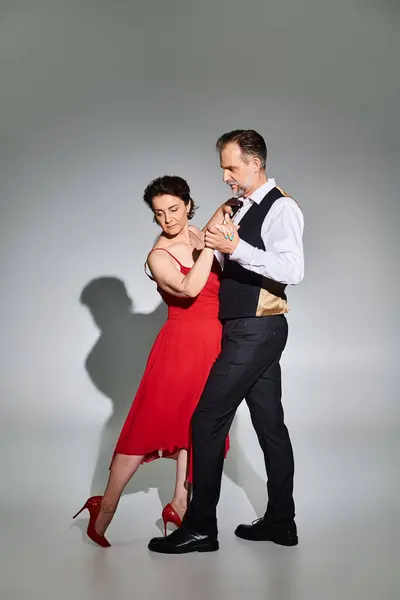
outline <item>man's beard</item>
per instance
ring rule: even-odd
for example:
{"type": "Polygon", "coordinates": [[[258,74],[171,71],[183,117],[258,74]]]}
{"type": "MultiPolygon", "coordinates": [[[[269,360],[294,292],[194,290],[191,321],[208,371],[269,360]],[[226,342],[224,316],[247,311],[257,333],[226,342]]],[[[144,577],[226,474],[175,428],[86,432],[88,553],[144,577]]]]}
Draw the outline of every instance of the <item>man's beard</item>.
{"type": "Polygon", "coordinates": [[[246,189],[242,187],[241,188],[238,184],[234,184],[238,187],[237,188],[235,191],[230,185],[232,193],[232,197],[237,199],[242,197],[245,195],[246,191],[246,189]]]}

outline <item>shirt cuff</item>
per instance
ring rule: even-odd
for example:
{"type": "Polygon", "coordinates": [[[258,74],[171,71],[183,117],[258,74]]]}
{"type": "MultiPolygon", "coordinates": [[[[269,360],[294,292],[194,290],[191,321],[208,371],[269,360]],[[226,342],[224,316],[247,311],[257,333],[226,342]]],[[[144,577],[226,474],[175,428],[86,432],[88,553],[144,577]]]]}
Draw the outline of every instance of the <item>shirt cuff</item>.
{"type": "Polygon", "coordinates": [[[249,244],[240,238],[238,245],[234,251],[230,256],[230,259],[238,262],[242,264],[250,264],[254,251],[254,247],[249,244]]]}

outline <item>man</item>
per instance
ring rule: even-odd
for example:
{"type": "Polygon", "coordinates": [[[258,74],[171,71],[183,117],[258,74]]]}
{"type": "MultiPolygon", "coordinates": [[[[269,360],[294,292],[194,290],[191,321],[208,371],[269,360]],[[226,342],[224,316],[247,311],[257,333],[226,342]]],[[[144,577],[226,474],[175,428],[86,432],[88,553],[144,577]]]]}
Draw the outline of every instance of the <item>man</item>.
{"type": "Polygon", "coordinates": [[[288,329],[284,314],[288,312],[285,286],[299,284],[304,275],[303,238],[303,215],[296,202],[277,187],[273,179],[267,179],[266,172],[267,149],[263,137],[253,130],[236,130],[223,135],[217,143],[224,180],[243,204],[232,221],[227,215],[227,224],[205,231],[205,246],[214,249],[224,262],[220,291],[220,318],[223,324],[222,350],[210,373],[208,380],[192,420],[193,460],[193,496],[181,527],[167,537],[151,539],[149,549],[156,552],[178,554],[196,551],[213,551],[219,549],[216,510],[219,499],[224,458],[225,440],[237,409],[244,397],[249,407],[252,421],[264,454],[267,474],[268,504],[264,517],[250,525],[239,525],[234,533],[240,538],[257,541],[271,541],[288,547],[298,544],[293,496],[294,465],[292,448],[284,417],[281,401],[281,382],[280,359],[286,344],[288,329]]]}

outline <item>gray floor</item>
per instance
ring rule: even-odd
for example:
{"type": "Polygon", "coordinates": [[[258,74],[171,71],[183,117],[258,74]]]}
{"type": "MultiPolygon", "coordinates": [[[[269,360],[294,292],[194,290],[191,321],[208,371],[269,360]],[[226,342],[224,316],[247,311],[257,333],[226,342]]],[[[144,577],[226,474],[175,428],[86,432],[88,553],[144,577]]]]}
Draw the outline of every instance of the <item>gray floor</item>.
{"type": "MultiPolygon", "coordinates": [[[[234,538],[233,529],[238,522],[250,522],[262,510],[265,494],[262,459],[244,406],[232,431],[233,449],[226,464],[220,507],[220,551],[212,554],[169,557],[149,553],[146,546],[149,538],[159,533],[161,505],[169,499],[174,472],[173,461],[160,461],[142,468],[122,499],[119,511],[109,531],[112,547],[105,550],[91,545],[85,537],[86,513],[73,522],[71,518],[89,493],[99,446],[100,425],[55,428],[49,425],[21,424],[15,430],[11,424],[1,430],[0,453],[2,462],[0,596],[2,600],[126,599],[141,598],[244,599],[248,594],[257,599],[336,600],[398,600],[400,593],[398,538],[398,472],[399,440],[395,423],[364,422],[359,427],[330,419],[325,422],[309,419],[292,418],[292,435],[296,456],[296,496],[300,544],[294,548],[284,548],[266,543],[251,544],[234,538]]],[[[108,473],[105,463],[102,475],[108,473]]]]}

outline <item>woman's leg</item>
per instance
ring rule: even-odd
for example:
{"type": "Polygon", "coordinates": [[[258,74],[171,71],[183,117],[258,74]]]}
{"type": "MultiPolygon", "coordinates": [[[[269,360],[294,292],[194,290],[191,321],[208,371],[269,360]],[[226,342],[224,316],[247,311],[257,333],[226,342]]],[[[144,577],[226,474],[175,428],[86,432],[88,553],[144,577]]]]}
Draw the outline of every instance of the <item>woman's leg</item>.
{"type": "Polygon", "coordinates": [[[178,452],[176,471],[176,480],[173,498],[171,503],[181,518],[183,518],[187,508],[189,491],[186,484],[187,474],[187,464],[188,454],[187,450],[183,449],[178,452]]]}
{"type": "Polygon", "coordinates": [[[112,519],[116,510],[123,491],[129,481],[141,464],[143,460],[144,456],[116,454],[113,459],[110,472],[108,483],[102,499],[101,508],[100,512],[96,521],[95,528],[96,532],[100,535],[104,534],[112,519]]]}

